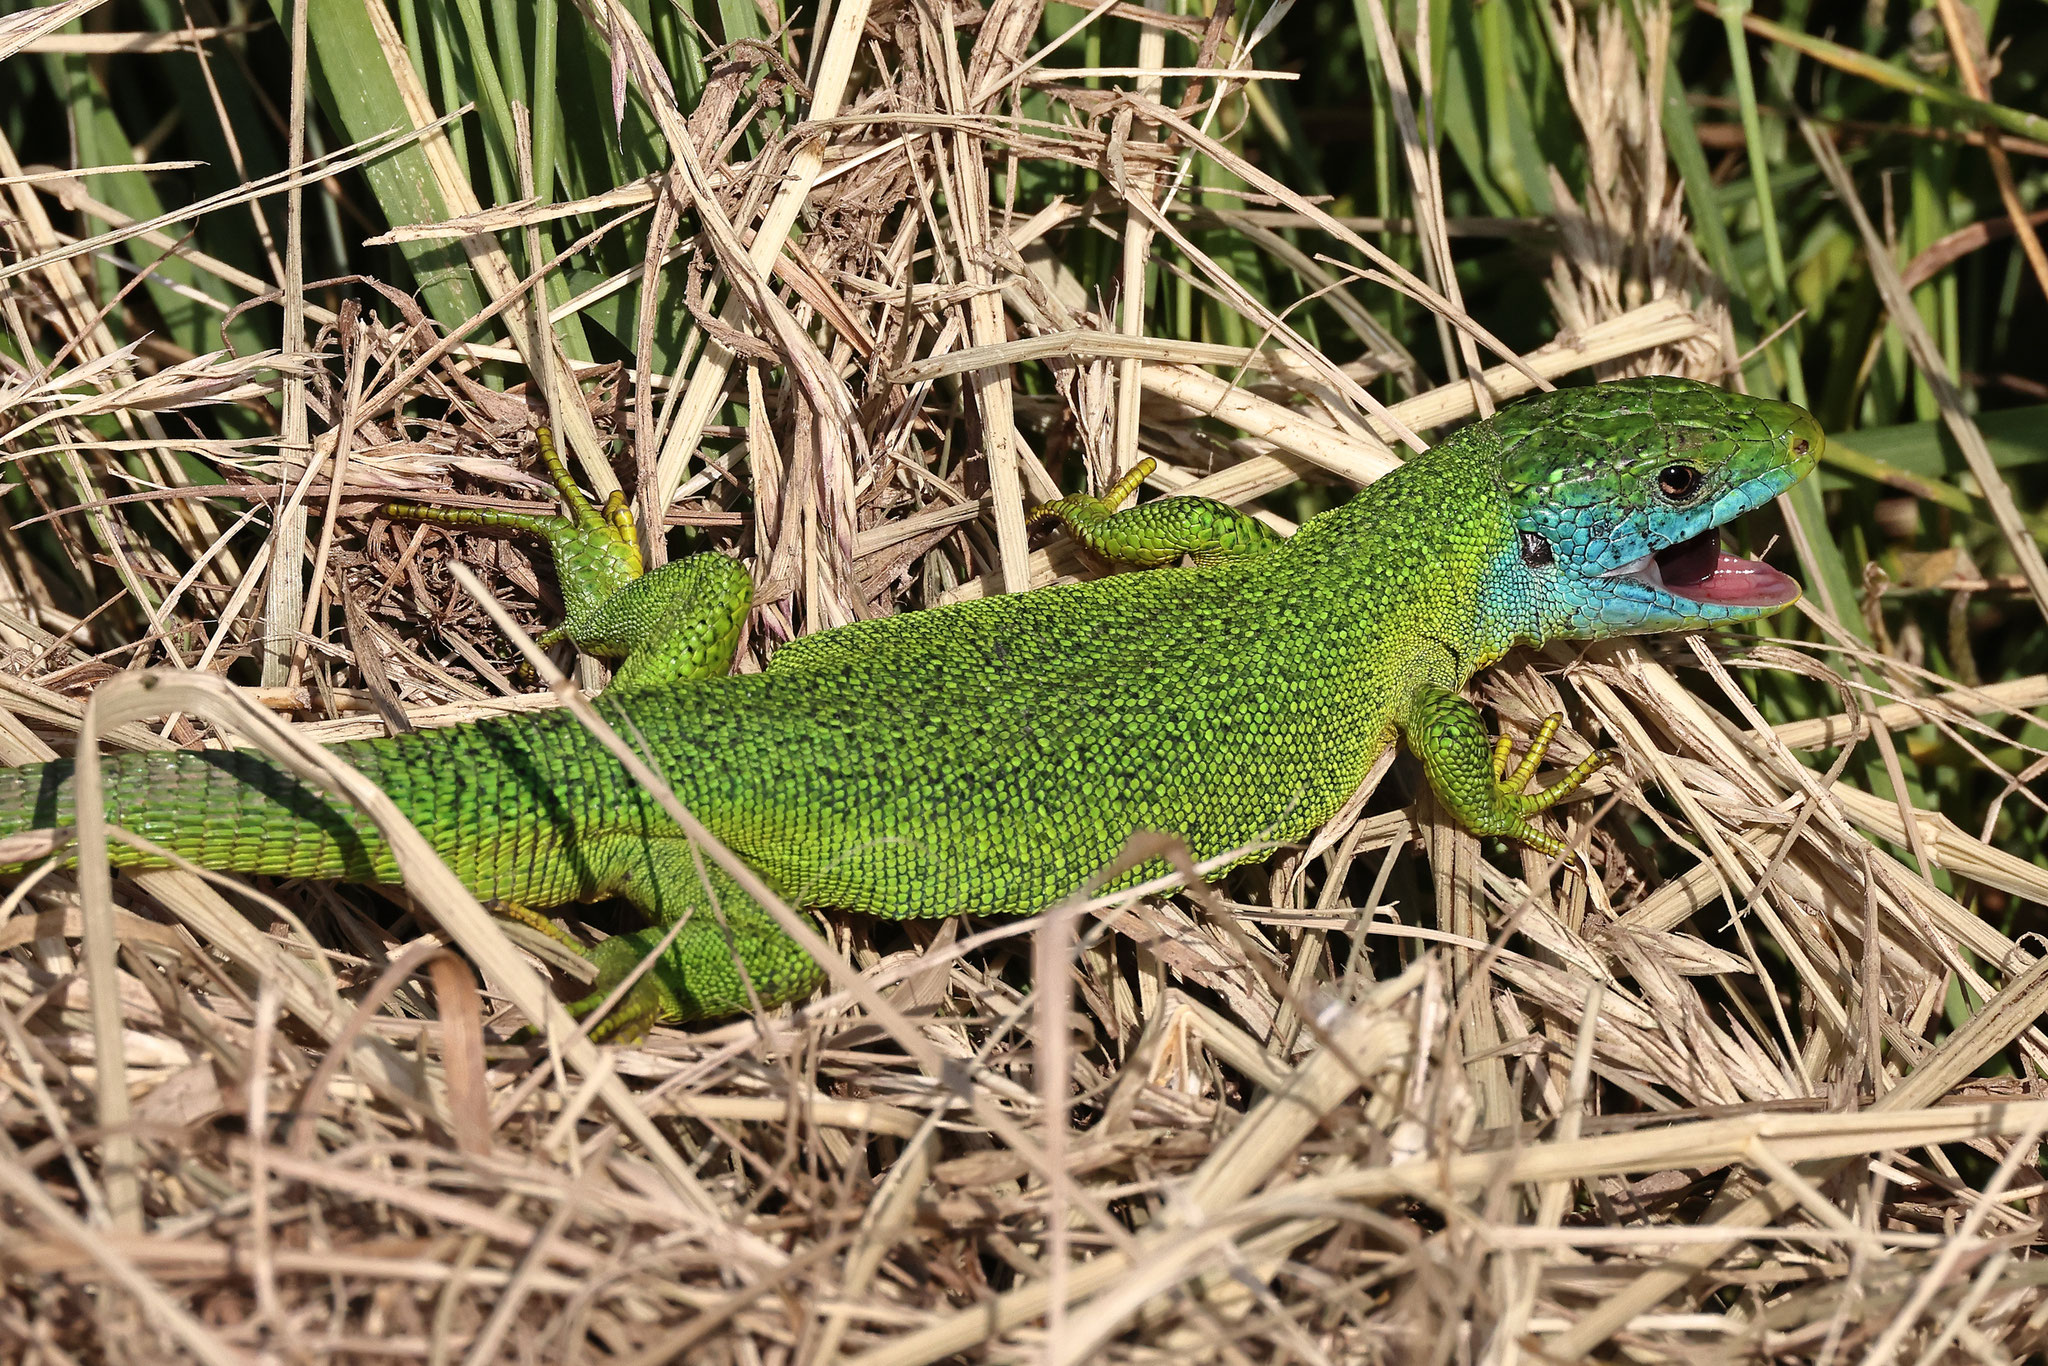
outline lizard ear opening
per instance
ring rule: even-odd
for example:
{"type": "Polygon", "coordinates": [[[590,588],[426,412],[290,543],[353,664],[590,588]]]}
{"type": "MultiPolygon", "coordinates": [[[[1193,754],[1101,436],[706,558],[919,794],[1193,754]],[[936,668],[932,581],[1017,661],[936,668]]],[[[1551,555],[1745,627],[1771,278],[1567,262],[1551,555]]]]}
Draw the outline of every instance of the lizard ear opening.
{"type": "Polygon", "coordinates": [[[1551,566],[1555,559],[1554,551],[1548,540],[1536,533],[1525,530],[1520,532],[1520,553],[1525,565],[1531,568],[1541,568],[1551,566]]]}

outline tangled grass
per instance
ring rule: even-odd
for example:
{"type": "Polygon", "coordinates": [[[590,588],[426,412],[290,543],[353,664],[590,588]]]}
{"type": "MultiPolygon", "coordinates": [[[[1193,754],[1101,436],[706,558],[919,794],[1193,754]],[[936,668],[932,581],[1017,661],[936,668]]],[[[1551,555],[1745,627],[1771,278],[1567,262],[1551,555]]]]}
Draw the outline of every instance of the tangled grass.
{"type": "Polygon", "coordinates": [[[559,1030],[543,969],[577,962],[488,917],[430,856],[409,861],[405,892],[237,881],[192,869],[109,879],[101,861],[21,877],[0,910],[0,1345],[18,1361],[2017,1360],[2043,1351],[2048,967],[2022,908],[2047,903],[2037,417],[1982,421],[1954,361],[1954,263],[2018,232],[2042,181],[2032,117],[1996,102],[1965,31],[1941,80],[1890,64],[1890,77],[1751,15],[1767,73],[1785,56],[1857,81],[1916,80],[1974,104],[1939,145],[2002,167],[1986,200],[2015,210],[1899,264],[1839,109],[1757,100],[1737,13],[1495,3],[1449,30],[1459,42],[1531,44],[1525,66],[1584,157],[1569,166],[1514,153],[1487,181],[1464,127],[1499,110],[1364,0],[1378,164],[1406,210],[1367,217],[1299,187],[1270,14],[839,0],[809,30],[777,9],[282,8],[149,32],[76,31],[86,0],[0,17],[0,59],[106,83],[153,60],[277,90],[286,164],[201,202],[142,213],[118,100],[72,91],[74,160],[24,165],[16,126],[0,138],[0,444],[13,528],[0,538],[0,755],[239,743],[340,783],[319,745],[562,704],[523,688],[500,617],[535,635],[553,619],[552,583],[519,544],[384,521],[384,500],[531,508],[530,426],[543,415],[599,495],[624,488],[658,562],[673,540],[740,556],[760,585],[741,669],[783,640],[855,620],[1091,572],[1063,543],[1033,544],[1028,503],[1157,460],[1153,488],[1249,505],[1280,531],[1392,468],[1406,451],[1540,383],[1649,372],[1797,382],[1799,293],[1867,288],[1862,333],[1824,334],[1860,381],[1817,375],[1810,401],[1851,431],[1782,527],[1812,591],[1776,632],[1523,652],[1481,682],[1501,726],[1523,737],[1554,710],[1567,763],[1596,735],[1623,758],[1563,814],[1591,878],[1483,846],[1397,777],[1361,797],[1308,845],[1209,886],[1093,898],[1015,924],[832,924],[851,984],[789,1011],[598,1049],[559,1030]],[[1759,220],[1732,247],[1701,149],[1756,153],[1764,118],[1834,234],[1789,257],[1759,220]],[[1664,99],[1679,47],[1724,24],[1740,123],[1664,99]],[[1886,516],[1959,518],[1923,560],[1870,549],[1886,516]],[[208,251],[199,228],[259,211],[241,263],[208,251]],[[325,233],[349,272],[307,279],[325,233]],[[1947,465],[1925,459],[1936,414],[1954,435],[1947,465]],[[1540,298],[1543,318],[1509,317],[1503,298],[1540,298]]]}

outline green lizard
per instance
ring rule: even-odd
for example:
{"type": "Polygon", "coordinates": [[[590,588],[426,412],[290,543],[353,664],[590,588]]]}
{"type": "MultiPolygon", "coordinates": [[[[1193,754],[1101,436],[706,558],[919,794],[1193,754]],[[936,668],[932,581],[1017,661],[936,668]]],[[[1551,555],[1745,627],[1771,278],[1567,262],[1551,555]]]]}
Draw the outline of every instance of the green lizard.
{"type": "MultiPolygon", "coordinates": [[[[541,449],[569,511],[557,518],[391,508],[393,515],[538,533],[551,543],[568,611],[556,637],[619,663],[599,710],[653,762],[687,808],[791,904],[889,917],[1032,913],[1084,883],[1142,829],[1178,835],[1198,858],[1297,840],[1335,813],[1398,733],[1449,810],[1472,831],[1564,852],[1534,820],[1606,759],[1597,753],[1539,792],[1524,792],[1556,729],[1554,717],[1513,772],[1460,687],[1515,644],[1744,622],[1789,606],[1799,589],[1785,574],[1721,551],[1715,529],[1789,488],[1815,467],[1824,436],[1804,410],[1675,379],[1635,379],[1540,395],[1473,424],[1283,540],[1247,514],[1208,499],[1173,497],[1112,513],[1144,475],[1143,467],[1100,496],[1069,498],[1042,509],[1102,556],[1146,571],[863,622],[786,644],[761,674],[727,675],[752,587],[742,566],[704,554],[643,575],[623,501],[591,509],[542,435],[541,449]]],[[[728,876],[695,860],[680,831],[569,713],[553,711],[341,746],[342,755],[377,782],[475,893],[522,909],[623,896],[650,924],[596,945],[593,1007],[681,920],[682,930],[603,1027],[610,1036],[802,998],[822,974],[728,876]]],[[[397,867],[367,821],[246,752],[133,753],[103,759],[108,819],[213,869],[392,883],[397,867]]],[[[0,835],[72,823],[71,761],[0,771],[0,835]]],[[[145,866],[141,854],[115,847],[117,865],[145,866]]],[[[510,912],[562,934],[530,908],[510,912]]]]}

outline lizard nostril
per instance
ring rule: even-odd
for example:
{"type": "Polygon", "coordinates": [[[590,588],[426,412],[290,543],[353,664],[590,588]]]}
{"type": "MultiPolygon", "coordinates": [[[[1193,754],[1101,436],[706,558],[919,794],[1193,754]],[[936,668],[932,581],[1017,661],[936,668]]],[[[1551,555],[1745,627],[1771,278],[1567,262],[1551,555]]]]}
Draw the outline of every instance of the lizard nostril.
{"type": "Polygon", "coordinates": [[[1808,452],[1810,448],[1809,442],[1804,438],[1797,438],[1792,444],[1792,453],[1798,457],[1804,457],[1808,452]]]}

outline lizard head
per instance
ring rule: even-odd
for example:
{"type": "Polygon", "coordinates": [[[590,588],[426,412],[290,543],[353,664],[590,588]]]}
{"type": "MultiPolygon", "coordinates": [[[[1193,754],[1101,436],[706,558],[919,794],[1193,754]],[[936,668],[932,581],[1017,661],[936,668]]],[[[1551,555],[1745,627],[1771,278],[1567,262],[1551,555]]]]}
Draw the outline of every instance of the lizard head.
{"type": "Polygon", "coordinates": [[[1547,393],[1504,409],[1496,418],[1500,485],[1516,540],[1503,567],[1535,610],[1531,638],[1594,638],[1745,621],[1776,612],[1797,600],[1800,589],[1787,574],[1721,550],[1717,529],[1793,486],[1816,466],[1825,441],[1816,419],[1795,404],[1746,397],[1694,381],[1655,376],[1547,393]]]}

